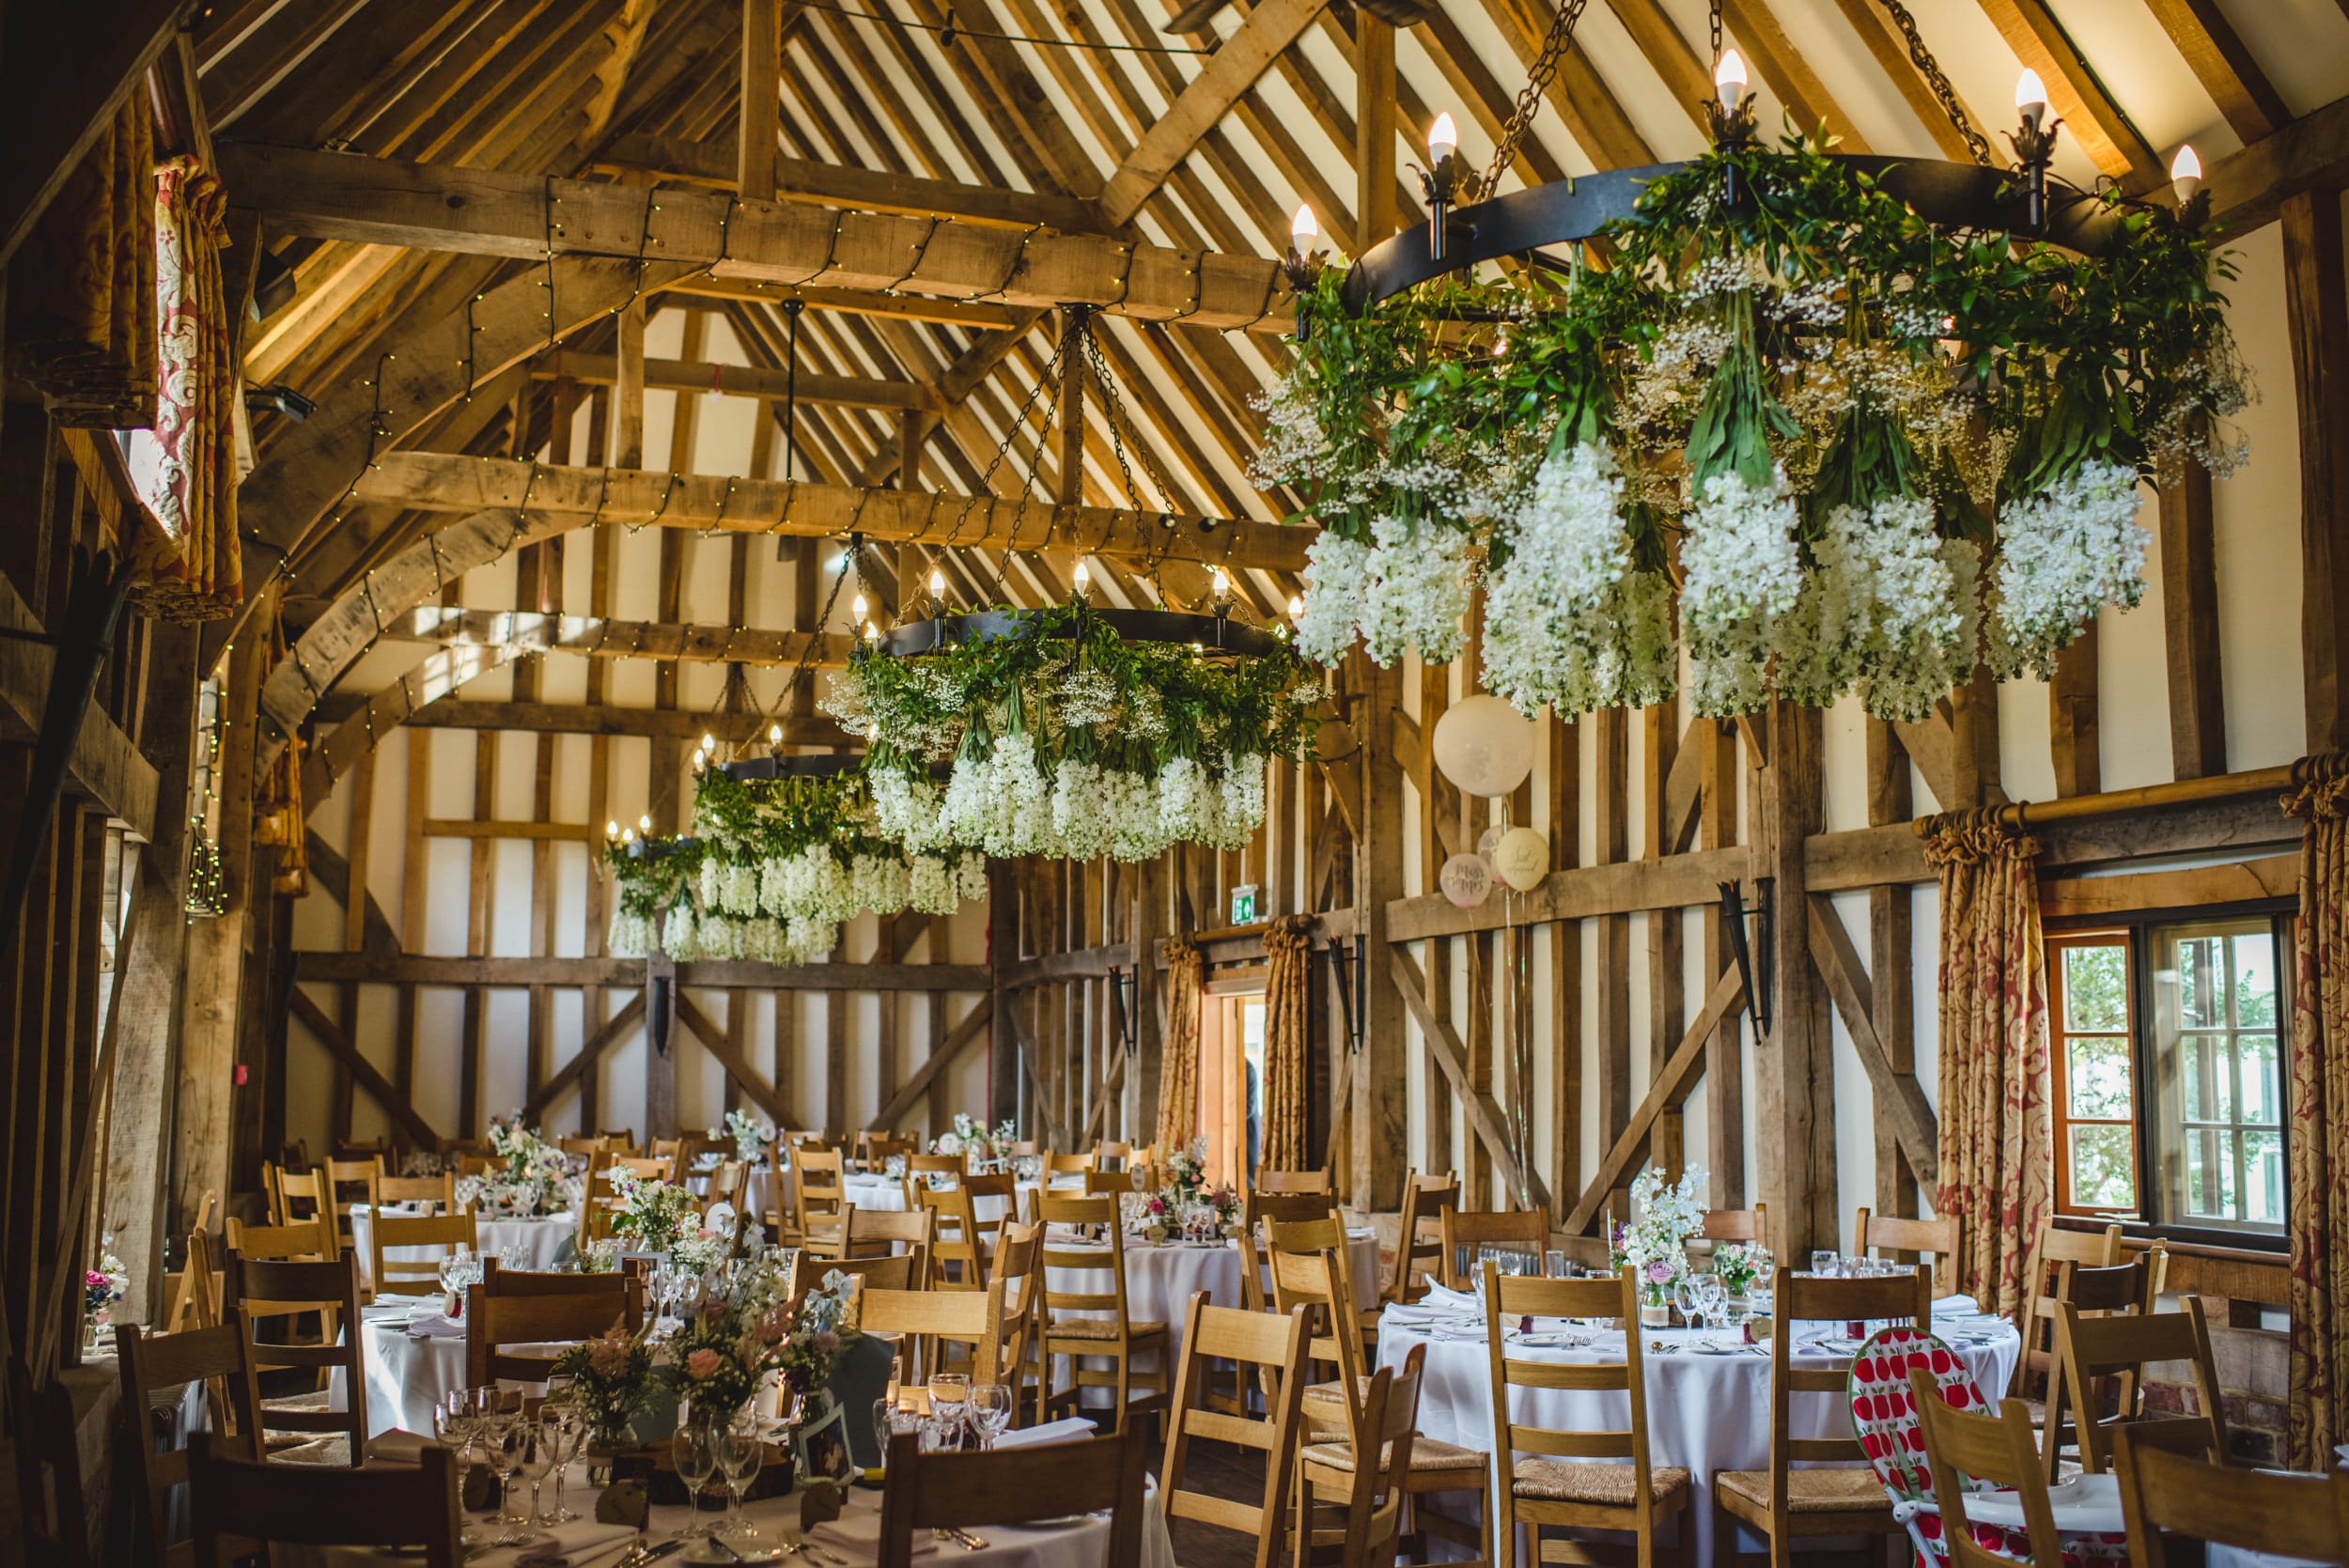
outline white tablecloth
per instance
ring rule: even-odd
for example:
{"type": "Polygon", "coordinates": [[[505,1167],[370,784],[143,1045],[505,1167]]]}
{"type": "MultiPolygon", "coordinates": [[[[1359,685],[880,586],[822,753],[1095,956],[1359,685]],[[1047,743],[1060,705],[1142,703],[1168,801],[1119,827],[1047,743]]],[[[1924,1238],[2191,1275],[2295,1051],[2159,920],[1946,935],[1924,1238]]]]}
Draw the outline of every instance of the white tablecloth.
{"type": "MultiPolygon", "coordinates": [[[[522,1268],[551,1270],[563,1242],[576,1235],[577,1220],[568,1214],[541,1219],[497,1219],[483,1217],[476,1220],[479,1254],[488,1257],[501,1257],[508,1248],[520,1249],[522,1268]]],[[[368,1204],[351,1205],[352,1243],[363,1285],[372,1285],[372,1210],[368,1204]]],[[[444,1251],[441,1248],[391,1248],[390,1258],[401,1262],[435,1261],[444,1251]]]]}
{"type": "MultiPolygon", "coordinates": [[[[434,1431],[433,1412],[450,1393],[466,1387],[466,1340],[461,1334],[412,1337],[405,1324],[411,1312],[420,1305],[415,1299],[388,1297],[363,1309],[363,1358],[369,1437],[396,1428],[428,1436],[434,1431]]],[[[349,1407],[343,1374],[338,1368],[330,1376],[329,1406],[338,1410],[349,1407]]],[[[507,1346],[526,1353],[538,1347],[507,1346]]],[[[533,1392],[543,1392],[543,1387],[531,1385],[533,1392]]]]}
{"type": "MultiPolygon", "coordinates": [[[[1643,1344],[1659,1340],[1682,1347],[1670,1354],[1646,1354],[1646,1409],[1652,1464],[1688,1467],[1692,1473],[1696,1562],[1711,1562],[1711,1485],[1715,1471],[1767,1468],[1770,1359],[1760,1354],[1703,1355],[1686,1348],[1692,1335],[1675,1330],[1644,1330],[1643,1344]]],[[[1413,1344],[1426,1345],[1418,1430],[1428,1437],[1486,1452],[1494,1447],[1489,1358],[1480,1320],[1472,1328],[1435,1314],[1390,1311],[1380,1325],[1377,1364],[1399,1369],[1413,1344]]],[[[1623,1430],[1629,1422],[1627,1394],[1522,1389],[1514,1391],[1513,1415],[1522,1423],[1562,1430],[1623,1430]]],[[[1969,1368],[1979,1388],[1993,1398],[2005,1388],[2020,1351],[2020,1338],[2007,1324],[1984,1328],[1985,1343],[1959,1342],[1937,1312],[1937,1327],[1969,1368]]],[[[1797,1395],[1790,1408],[1790,1432],[1797,1436],[1850,1436],[1851,1418],[1842,1396],[1797,1395]]],[[[1513,1347],[1512,1358],[1573,1363],[1622,1357],[1621,1331],[1598,1331],[1589,1347],[1513,1347]]],[[[1798,1366],[1837,1366],[1836,1358],[1797,1349],[1798,1366]]],[[[1797,1335],[1811,1339],[1830,1326],[1804,1325],[1797,1335]]]]}
{"type": "MultiPolygon", "coordinates": [[[[879,1174],[860,1172],[848,1174],[844,1184],[848,1203],[858,1208],[902,1212],[908,1207],[902,1179],[879,1174]]],[[[973,1203],[974,1216],[983,1224],[1019,1216],[1010,1212],[1010,1202],[999,1196],[980,1195],[973,1203]]],[[[1055,1192],[1065,1191],[1069,1195],[1081,1195],[1081,1182],[1055,1181],[1055,1192]]],[[[1024,1205],[1027,1194],[1035,1189],[1037,1183],[1023,1180],[1016,1185],[1019,1202],[1024,1205]]]]}
{"type": "MultiPolygon", "coordinates": [[[[933,1545],[926,1531],[916,1531],[914,1562],[930,1568],[1101,1568],[1111,1529],[1108,1520],[1085,1515],[1070,1523],[1041,1527],[985,1526],[972,1531],[988,1543],[974,1551],[954,1544],[933,1545]]],[[[599,1549],[575,1550],[569,1568],[605,1568],[637,1539],[621,1527],[598,1526],[592,1519],[595,1494],[585,1486],[585,1466],[576,1463],[568,1470],[566,1504],[590,1517],[560,1528],[556,1539],[574,1547],[600,1542],[599,1549]]],[[[858,1486],[848,1491],[843,1519],[820,1529],[815,1539],[827,1553],[860,1568],[876,1561],[881,1494],[858,1486]]],[[[279,1568],[376,1568],[412,1560],[362,1548],[281,1546],[276,1550],[279,1568]]],[[[761,1545],[798,1538],[800,1498],[795,1494],[744,1504],[744,1515],[767,1537],[761,1545]]],[[[1140,1568],[1174,1568],[1174,1557],[1158,1489],[1146,1481],[1140,1568]]],[[[674,1536],[695,1517],[680,1505],[653,1508],[647,1522],[647,1539],[657,1543],[674,1536]]],[[[512,1568],[522,1548],[481,1550],[467,1560],[469,1568],[512,1568]]],[[[711,1493],[698,1514],[704,1523],[719,1518],[718,1493],[711,1493]]],[[[694,1547],[664,1560],[675,1565],[693,1560],[694,1547]]],[[[818,1568],[816,1559],[802,1554],[790,1561],[818,1568]]],[[[541,1500],[551,1505],[554,1486],[549,1478],[541,1500]]],[[[481,1515],[468,1520],[480,1529],[481,1515]]]]}

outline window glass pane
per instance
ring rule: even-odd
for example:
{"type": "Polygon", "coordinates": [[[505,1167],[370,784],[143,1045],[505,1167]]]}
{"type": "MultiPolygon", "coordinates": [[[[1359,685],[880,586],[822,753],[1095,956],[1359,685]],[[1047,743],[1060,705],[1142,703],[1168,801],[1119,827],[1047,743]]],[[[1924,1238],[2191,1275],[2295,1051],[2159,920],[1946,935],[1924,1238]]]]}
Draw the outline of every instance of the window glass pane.
{"type": "Polygon", "coordinates": [[[2072,1203],[2076,1206],[2133,1213],[2137,1203],[2131,1132],[2126,1126],[2081,1125],[2071,1127],[2070,1168],[2072,1203]]]}
{"type": "Polygon", "coordinates": [[[2157,927],[2151,933],[2154,960],[2151,1052],[2153,1113],[2149,1120],[2151,1173],[2161,1219],[2211,1228],[2280,1231],[2283,1220],[2283,1150],[2280,1131],[2281,1093],[2276,1028],[2279,956],[2271,921],[2256,917],[2157,927]]]}
{"type": "Polygon", "coordinates": [[[2129,1042],[2125,1036],[2108,1037],[2085,1036],[2067,1041],[2066,1083],[2069,1115],[2076,1118],[2097,1120],[2127,1120],[2133,1118],[2132,1071],[2129,1042]]]}
{"type": "Polygon", "coordinates": [[[2068,1032],[2080,1031],[2119,1032],[2128,1029],[2125,947],[2118,944],[2092,946],[2070,946],[2062,949],[2063,1029],[2068,1032]]]}

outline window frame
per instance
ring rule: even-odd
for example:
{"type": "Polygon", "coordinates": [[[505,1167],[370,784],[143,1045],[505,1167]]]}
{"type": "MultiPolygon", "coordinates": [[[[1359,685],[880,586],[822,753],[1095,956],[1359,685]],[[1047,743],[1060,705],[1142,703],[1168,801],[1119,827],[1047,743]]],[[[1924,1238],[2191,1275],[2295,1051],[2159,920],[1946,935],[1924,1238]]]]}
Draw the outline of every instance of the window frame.
{"type": "Polygon", "coordinates": [[[2149,1175],[2148,1161],[2155,1145],[2154,1046],[2148,1022],[2154,1016],[2151,937],[2155,927],[2196,923],[2263,919],[2268,923],[2276,950],[2278,983],[2278,1087],[2280,1136],[2286,1178],[2285,1203],[2289,1213],[2293,1106],[2289,1059],[2294,901],[2288,897],[2204,906],[2171,906],[2042,920],[2049,1013],[2050,1127],[2060,1141],[2070,1119],[2062,1079],[2061,994],[2054,950],[2072,939],[2124,934],[2129,964],[2130,1053],[2138,1206],[2135,1216],[2108,1215],[2108,1211],[2065,1206],[2070,1171],[2064,1142],[2055,1142],[2057,1168],[2051,1174],[2051,1207],[2057,1216],[2119,1219],[2127,1234],[2247,1250],[2286,1252],[2290,1246],[2288,1226],[2276,1232],[2201,1226],[2168,1218],[2149,1175]]]}
{"type": "Polygon", "coordinates": [[[2146,1065],[2140,1049],[2138,979],[2140,969],[2137,933],[2127,925],[2095,925],[2043,934],[2048,981],[2051,1119],[2055,1164],[2054,1201],[2057,1215],[2142,1222],[2146,1204],[2145,1155],[2148,1128],[2142,1100],[2146,1065]],[[2075,1116],[2071,1112],[2068,1043],[2074,1039],[2112,1039],[2115,1032],[2069,1029],[2066,1025],[2061,954],[2070,948],[2119,946],[2123,955],[2123,1027],[2118,1033],[2129,1061],[2131,1114],[2127,1119],[2075,1116]],[[2071,1129],[2080,1126],[2127,1127],[2136,1203],[2126,1210],[2073,1202],[2072,1192],[2071,1129]]]}

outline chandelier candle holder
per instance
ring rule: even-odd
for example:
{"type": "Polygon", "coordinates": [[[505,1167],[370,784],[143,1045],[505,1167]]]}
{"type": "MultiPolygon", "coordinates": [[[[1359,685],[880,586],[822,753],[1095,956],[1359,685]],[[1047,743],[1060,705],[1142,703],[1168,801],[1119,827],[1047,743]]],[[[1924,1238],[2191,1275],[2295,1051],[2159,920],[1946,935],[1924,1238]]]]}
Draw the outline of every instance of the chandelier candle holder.
{"type": "Polygon", "coordinates": [[[852,732],[869,737],[863,765],[878,834],[911,854],[961,852],[1142,861],[1178,842],[1237,848],[1263,823],[1267,765],[1306,757],[1324,682],[1284,634],[1243,625],[1231,614],[1231,583],[1219,573],[1215,614],[1096,607],[1081,589],[1061,606],[939,616],[899,627],[857,650],[821,704],[852,732]],[[932,779],[938,766],[948,769],[942,790],[932,779]]]}
{"type": "MultiPolygon", "coordinates": [[[[2178,152],[2169,206],[2065,183],[2049,165],[2061,124],[2027,71],[2008,169],[1949,100],[1979,165],[1838,152],[1821,136],[1757,139],[1743,60],[1720,50],[1708,113],[1715,145],[1700,158],[1492,194],[1539,97],[1510,121],[1483,177],[1463,176],[1447,143],[1423,179],[1437,217],[1307,281],[1293,366],[1262,401],[1268,427],[1252,477],[1299,490],[1322,532],[1312,547],[1295,645],[1315,662],[1334,663],[1361,640],[1375,661],[1454,660],[1479,584],[1486,685],[1526,714],[1657,705],[1688,682],[1697,714],[1733,716],[1781,698],[1823,707],[1854,691],[1875,716],[1915,722],[1982,662],[1998,677],[2051,674],[2057,656],[2105,606],[2134,607],[2144,589],[2139,486],[2200,465],[2223,477],[2248,456],[2228,421],[2249,397],[2218,292],[2233,269],[2214,244],[2193,149],[2178,152]],[[1509,256],[1531,260],[1506,276],[1485,265],[1509,256]]],[[[1534,76],[1555,69],[1579,7],[1563,7],[1534,76]]]]}

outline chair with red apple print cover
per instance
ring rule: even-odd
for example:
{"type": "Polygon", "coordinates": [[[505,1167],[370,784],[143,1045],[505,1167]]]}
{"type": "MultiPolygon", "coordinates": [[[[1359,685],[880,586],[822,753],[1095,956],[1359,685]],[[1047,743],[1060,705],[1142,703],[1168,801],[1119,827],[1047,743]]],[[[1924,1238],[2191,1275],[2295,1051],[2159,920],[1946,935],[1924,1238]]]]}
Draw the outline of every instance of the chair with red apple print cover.
{"type": "MultiPolygon", "coordinates": [[[[1962,1359],[1938,1336],[1897,1325],[1878,1331],[1865,1343],[1852,1362],[1847,1388],[1856,1436],[1893,1502],[1896,1516],[1906,1525],[1916,1550],[1916,1568],[1946,1568],[1950,1557],[1909,1378],[1913,1369],[1926,1370],[1950,1407],[1974,1414],[1995,1414],[1962,1359]]],[[[2126,1536],[2065,1533],[2062,1539],[2065,1568],[2127,1560],[2126,1536]]],[[[2022,1563],[2033,1560],[2025,1531],[1978,1524],[1971,1531],[1976,1545],[2022,1563]]],[[[1968,1477],[1968,1492],[1988,1492],[1999,1489],[1992,1483],[1968,1477]]]]}

